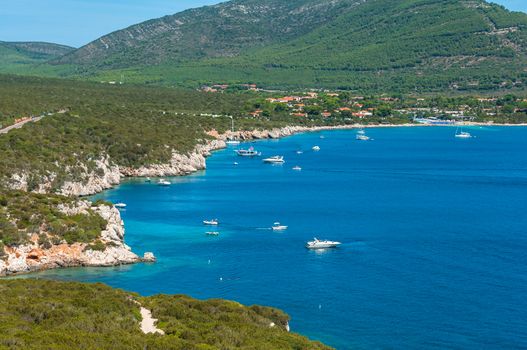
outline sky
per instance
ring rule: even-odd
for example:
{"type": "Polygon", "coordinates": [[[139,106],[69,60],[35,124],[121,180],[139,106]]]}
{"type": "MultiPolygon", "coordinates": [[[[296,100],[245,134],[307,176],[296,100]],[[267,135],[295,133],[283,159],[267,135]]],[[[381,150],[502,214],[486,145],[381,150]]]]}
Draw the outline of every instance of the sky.
{"type": "MultiPolygon", "coordinates": [[[[101,36],[146,20],[176,13],[186,9],[219,3],[222,0],[0,0],[0,41],[40,41],[51,42],[78,47],[84,45],[101,36]]],[[[493,2],[501,4],[512,10],[527,12],[527,0],[493,0],[493,2]]]]}

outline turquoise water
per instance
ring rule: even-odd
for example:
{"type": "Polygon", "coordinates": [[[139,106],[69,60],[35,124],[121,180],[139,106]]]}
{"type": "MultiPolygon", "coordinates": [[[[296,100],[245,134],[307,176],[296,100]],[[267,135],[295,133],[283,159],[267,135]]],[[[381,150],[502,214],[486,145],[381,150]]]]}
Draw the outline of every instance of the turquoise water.
{"type": "Polygon", "coordinates": [[[122,214],[127,228],[126,241],[139,253],[152,250],[159,259],[158,263],[103,269],[75,269],[46,272],[36,276],[85,281],[96,281],[148,295],[156,293],[186,293],[198,298],[229,298],[248,304],[265,304],[283,309],[292,316],[291,326],[293,330],[341,349],[434,349],[502,349],[527,348],[527,128],[473,128],[474,140],[455,140],[452,128],[401,128],[368,130],[373,142],[358,142],[353,131],[339,131],[298,135],[277,141],[262,141],[253,145],[265,155],[283,154],[287,162],[284,166],[264,165],[260,160],[235,157],[232,149],[215,153],[208,161],[209,170],[188,177],[172,179],[175,184],[168,188],[147,184],[140,180],[128,182],[102,195],[106,199],[125,202],[129,206],[122,214]],[[323,252],[308,251],[303,244],[314,236],[342,241],[342,248],[323,252]],[[202,220],[217,217],[221,221],[219,237],[206,236],[202,220]],[[278,234],[268,229],[276,220],[290,226],[289,230],[278,234]],[[304,168],[300,173],[290,170],[295,164],[304,168]],[[321,152],[310,151],[313,145],[320,145],[321,152]],[[301,148],[305,154],[295,154],[301,148]]]}

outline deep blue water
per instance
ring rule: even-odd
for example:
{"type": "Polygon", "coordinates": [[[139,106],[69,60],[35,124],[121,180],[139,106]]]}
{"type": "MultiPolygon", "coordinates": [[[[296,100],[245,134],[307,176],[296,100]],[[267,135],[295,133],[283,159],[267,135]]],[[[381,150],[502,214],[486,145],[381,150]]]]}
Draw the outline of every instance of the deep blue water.
{"type": "Polygon", "coordinates": [[[154,251],[159,263],[104,269],[75,269],[46,272],[36,276],[85,281],[97,281],[147,295],[158,293],[186,293],[198,298],[229,298],[248,304],[263,304],[281,308],[292,316],[291,329],[341,349],[483,349],[527,348],[527,128],[473,128],[474,140],[455,140],[453,128],[401,128],[368,130],[374,141],[358,142],[352,130],[305,134],[279,140],[256,142],[255,147],[266,155],[284,154],[287,162],[284,166],[264,165],[261,160],[237,158],[231,149],[216,153],[208,161],[208,171],[173,180],[176,184],[167,189],[141,180],[128,182],[102,195],[106,199],[126,202],[128,207],[122,214],[126,224],[126,241],[137,252],[154,251]],[[308,251],[303,244],[314,236],[341,241],[345,244],[339,249],[323,252],[308,251]],[[201,220],[216,217],[221,220],[220,237],[208,237],[201,220]],[[279,234],[266,229],[277,219],[291,228],[279,234]],[[313,145],[320,145],[321,152],[310,151],[313,145]],[[290,170],[295,165],[301,165],[301,173],[290,170]],[[297,156],[299,148],[306,152],[297,156]]]}

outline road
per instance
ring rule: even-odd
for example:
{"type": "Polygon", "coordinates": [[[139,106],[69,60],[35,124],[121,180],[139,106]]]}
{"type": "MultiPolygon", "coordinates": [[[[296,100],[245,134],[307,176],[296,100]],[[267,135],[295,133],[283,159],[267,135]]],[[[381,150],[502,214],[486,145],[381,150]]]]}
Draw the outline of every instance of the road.
{"type": "Polygon", "coordinates": [[[18,129],[22,127],[27,123],[32,122],[36,122],[42,119],[45,116],[41,116],[33,118],[32,118],[7,127],[2,129],[0,129],[0,134],[6,134],[10,131],[16,129],[18,129]]]}

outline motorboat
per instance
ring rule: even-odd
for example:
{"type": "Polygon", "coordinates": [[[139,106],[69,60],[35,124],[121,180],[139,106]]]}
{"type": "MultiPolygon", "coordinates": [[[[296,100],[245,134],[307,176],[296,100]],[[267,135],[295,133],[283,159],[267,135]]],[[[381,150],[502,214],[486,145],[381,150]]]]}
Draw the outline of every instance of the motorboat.
{"type": "Polygon", "coordinates": [[[296,171],[300,171],[303,169],[299,166],[296,166],[292,168],[292,170],[296,171]]]}
{"type": "Polygon", "coordinates": [[[342,244],[341,242],[332,241],[326,240],[320,240],[316,238],[313,239],[315,240],[307,242],[306,247],[306,248],[311,249],[320,249],[335,248],[342,244]]]}
{"type": "Polygon", "coordinates": [[[313,149],[311,150],[316,151],[320,151],[321,148],[319,146],[315,146],[311,148],[313,149]]]}
{"type": "Polygon", "coordinates": [[[203,223],[205,225],[214,226],[218,226],[219,224],[219,223],[218,219],[213,219],[211,220],[204,220],[203,223]]]}
{"type": "Polygon", "coordinates": [[[158,185],[163,186],[170,186],[171,184],[171,182],[163,179],[160,179],[158,183],[158,185]]]}
{"type": "Polygon", "coordinates": [[[455,137],[458,138],[459,138],[465,139],[472,138],[472,135],[468,132],[458,132],[460,133],[456,133],[455,137]]]}
{"type": "Polygon", "coordinates": [[[299,155],[303,154],[303,151],[299,150],[295,153],[297,153],[299,155]]]}
{"type": "Polygon", "coordinates": [[[280,222],[275,222],[273,226],[272,225],[272,230],[275,231],[283,231],[288,229],[288,226],[282,225],[281,226],[280,222]]]}
{"type": "Polygon", "coordinates": [[[246,157],[250,157],[261,156],[261,152],[257,152],[253,147],[248,148],[250,149],[240,149],[235,151],[239,156],[246,157]]]}
{"type": "Polygon", "coordinates": [[[370,139],[371,138],[366,135],[361,134],[357,134],[356,137],[357,140],[362,141],[369,141],[370,139]]]}
{"type": "Polygon", "coordinates": [[[365,130],[363,129],[361,129],[357,131],[357,134],[361,135],[365,135],[365,130]]]}
{"type": "Polygon", "coordinates": [[[280,164],[285,163],[285,159],[284,161],[283,156],[272,156],[274,157],[270,157],[262,160],[264,161],[262,162],[276,164],[280,164]]]}
{"type": "Polygon", "coordinates": [[[128,206],[124,203],[118,203],[114,204],[115,207],[119,209],[123,209],[127,207],[128,206]]]}
{"type": "Polygon", "coordinates": [[[144,182],[151,183],[151,181],[152,181],[150,177],[148,177],[144,180],[146,181],[144,182]]]}
{"type": "Polygon", "coordinates": [[[219,236],[220,234],[221,233],[214,231],[210,231],[212,232],[207,232],[206,235],[211,236],[219,236]]]}

